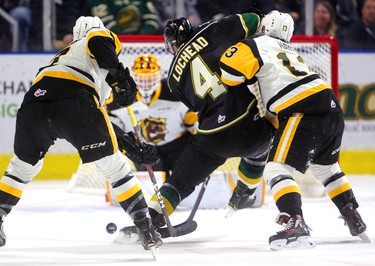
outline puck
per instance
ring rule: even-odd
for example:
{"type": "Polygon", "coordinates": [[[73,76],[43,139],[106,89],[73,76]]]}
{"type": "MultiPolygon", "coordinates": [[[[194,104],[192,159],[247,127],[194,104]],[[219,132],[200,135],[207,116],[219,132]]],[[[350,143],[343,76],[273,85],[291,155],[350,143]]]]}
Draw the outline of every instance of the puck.
{"type": "Polygon", "coordinates": [[[110,234],[112,234],[116,232],[117,230],[117,226],[116,224],[111,222],[112,223],[108,223],[106,227],[106,231],[110,234]]]}

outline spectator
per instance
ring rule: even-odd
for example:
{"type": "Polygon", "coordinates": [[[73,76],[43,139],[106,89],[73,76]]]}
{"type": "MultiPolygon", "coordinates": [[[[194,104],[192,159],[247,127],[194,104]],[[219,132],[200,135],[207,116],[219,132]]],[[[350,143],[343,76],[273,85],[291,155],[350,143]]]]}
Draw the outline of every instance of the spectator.
{"type": "Polygon", "coordinates": [[[193,26],[197,26],[201,24],[201,19],[199,14],[195,6],[196,5],[196,1],[192,0],[184,0],[183,2],[184,4],[178,15],[177,10],[178,7],[175,5],[175,1],[167,0],[152,0],[159,15],[162,22],[163,27],[164,26],[168,20],[176,18],[177,16],[184,17],[188,18],[191,22],[193,26]]]}
{"type": "MultiPolygon", "coordinates": [[[[0,3],[0,7],[9,13],[10,16],[18,22],[18,44],[17,46],[19,51],[27,51],[28,49],[27,45],[32,21],[32,12],[30,6],[31,0],[21,0],[17,1],[13,0],[2,0],[0,3]]],[[[10,28],[10,33],[12,32],[12,28],[10,28]]]]}
{"type": "Polygon", "coordinates": [[[88,6],[87,0],[55,0],[56,20],[56,37],[54,41],[54,47],[56,50],[60,50],[70,44],[73,39],[73,36],[71,30],[75,24],[75,21],[81,16],[86,16],[90,14],[88,6]]]}
{"type": "Polygon", "coordinates": [[[162,33],[162,29],[160,19],[152,0],[132,0],[126,1],[104,0],[89,0],[89,7],[93,16],[97,16],[102,19],[105,27],[117,34],[158,34],[162,33]]]}
{"type": "Polygon", "coordinates": [[[327,1],[319,1],[315,3],[314,8],[313,14],[314,32],[313,30],[314,35],[326,35],[335,37],[337,28],[336,19],[335,13],[331,4],[327,1]]]}
{"type": "Polygon", "coordinates": [[[274,10],[278,10],[278,11],[287,13],[291,15],[295,23],[295,28],[297,29],[301,28],[301,24],[303,20],[303,8],[304,4],[302,4],[303,0],[254,0],[250,2],[252,2],[253,7],[258,8],[263,14],[267,14],[271,11],[274,10]]]}
{"type": "Polygon", "coordinates": [[[300,23],[302,19],[302,6],[304,5],[301,5],[302,1],[300,0],[274,0],[273,3],[272,9],[275,9],[281,11],[279,12],[284,12],[290,14],[293,19],[296,26],[297,27],[300,23]]]}
{"type": "Polygon", "coordinates": [[[252,4],[246,1],[240,0],[214,0],[216,1],[208,0],[197,0],[195,6],[203,22],[214,19],[218,20],[227,15],[237,13],[241,13],[250,8],[252,4]]]}
{"type": "Polygon", "coordinates": [[[342,32],[342,38],[339,40],[341,49],[364,50],[375,50],[375,0],[365,0],[361,9],[361,20],[355,22],[349,27],[342,32]]]}
{"type": "Polygon", "coordinates": [[[357,4],[360,1],[356,0],[327,0],[331,5],[336,14],[336,22],[338,26],[338,28],[341,27],[346,27],[350,25],[355,21],[359,20],[359,12],[357,8],[357,4]]]}

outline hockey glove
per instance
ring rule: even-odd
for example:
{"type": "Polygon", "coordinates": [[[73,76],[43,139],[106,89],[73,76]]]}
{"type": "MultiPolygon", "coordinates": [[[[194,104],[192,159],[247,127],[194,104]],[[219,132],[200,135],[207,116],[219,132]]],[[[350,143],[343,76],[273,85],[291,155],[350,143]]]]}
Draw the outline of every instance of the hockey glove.
{"type": "Polygon", "coordinates": [[[121,151],[126,151],[125,155],[131,160],[135,163],[141,165],[152,165],[158,163],[160,160],[157,154],[157,149],[154,145],[144,144],[140,147],[137,142],[135,136],[134,132],[129,132],[117,137],[121,140],[119,142],[119,147],[121,151]]]}
{"type": "Polygon", "coordinates": [[[113,91],[114,97],[118,104],[122,107],[126,107],[132,105],[136,101],[136,97],[138,90],[138,88],[134,80],[131,76],[128,68],[125,69],[122,63],[119,63],[118,68],[109,68],[108,70],[109,72],[106,78],[106,82],[109,84],[113,91]]]}
{"type": "Polygon", "coordinates": [[[265,16],[264,15],[259,9],[252,7],[251,7],[244,12],[246,13],[254,13],[258,15],[261,19],[265,16]]]}
{"type": "Polygon", "coordinates": [[[125,153],[126,156],[135,163],[141,165],[152,165],[158,163],[160,160],[157,154],[157,150],[155,146],[144,143],[141,148],[138,144],[134,132],[129,132],[127,133],[118,126],[116,124],[112,123],[114,129],[116,134],[119,147],[120,151],[125,153]]]}

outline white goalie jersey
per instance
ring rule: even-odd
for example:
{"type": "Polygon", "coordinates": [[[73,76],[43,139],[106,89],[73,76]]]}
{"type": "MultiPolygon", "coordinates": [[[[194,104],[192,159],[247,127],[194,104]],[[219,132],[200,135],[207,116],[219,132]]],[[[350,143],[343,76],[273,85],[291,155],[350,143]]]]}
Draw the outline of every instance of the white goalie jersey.
{"type": "MultiPolygon", "coordinates": [[[[148,104],[143,103],[140,95],[137,95],[137,101],[132,106],[142,136],[148,143],[160,146],[171,142],[177,139],[187,132],[194,133],[196,127],[197,115],[191,111],[181,102],[172,97],[164,80],[163,81],[153,96],[150,103],[148,104]]],[[[122,108],[110,111],[112,121],[116,124],[122,127],[126,131],[132,131],[133,129],[129,116],[126,109],[122,108]]],[[[111,101],[111,97],[107,102],[107,104],[111,101]]]]}

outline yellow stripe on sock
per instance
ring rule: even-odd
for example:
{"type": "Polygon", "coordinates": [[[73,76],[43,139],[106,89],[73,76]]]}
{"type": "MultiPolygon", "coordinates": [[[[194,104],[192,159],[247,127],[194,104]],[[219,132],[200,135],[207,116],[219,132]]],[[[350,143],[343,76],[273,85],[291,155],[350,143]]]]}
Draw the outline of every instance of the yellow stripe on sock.
{"type": "Polygon", "coordinates": [[[134,195],[139,191],[141,190],[141,188],[138,182],[136,184],[129,189],[123,193],[121,194],[116,196],[116,199],[119,201],[117,202],[121,202],[125,201],[134,195]]]}
{"type": "Polygon", "coordinates": [[[13,196],[18,197],[16,198],[21,198],[23,191],[16,188],[10,186],[4,183],[0,182],[0,191],[2,191],[12,195],[13,196]]]}
{"type": "Polygon", "coordinates": [[[280,190],[276,193],[275,194],[273,197],[275,202],[277,202],[278,199],[283,196],[289,193],[293,193],[294,192],[300,194],[301,194],[300,188],[296,186],[287,186],[280,190]]]}
{"type": "Polygon", "coordinates": [[[344,192],[350,189],[351,189],[350,183],[346,183],[329,192],[328,194],[331,199],[344,192]]]}
{"type": "MultiPolygon", "coordinates": [[[[167,198],[166,198],[162,196],[162,197],[165,207],[166,210],[168,215],[170,215],[174,212],[174,208],[173,207],[167,198]]],[[[158,201],[156,194],[154,194],[151,199],[151,201],[155,202],[159,204],[158,201]]]]}

